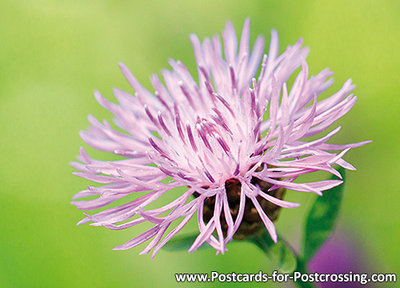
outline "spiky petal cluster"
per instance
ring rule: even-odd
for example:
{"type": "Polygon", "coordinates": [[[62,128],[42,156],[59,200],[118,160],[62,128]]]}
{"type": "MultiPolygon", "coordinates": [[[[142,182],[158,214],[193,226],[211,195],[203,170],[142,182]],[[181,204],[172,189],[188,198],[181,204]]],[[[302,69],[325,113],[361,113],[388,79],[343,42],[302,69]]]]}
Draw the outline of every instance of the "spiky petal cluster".
{"type": "Polygon", "coordinates": [[[341,158],[349,149],[360,146],[367,142],[343,145],[327,144],[328,140],[339,131],[340,127],[315,140],[306,143],[303,139],[324,131],[350,110],[357,98],[349,93],[355,88],[349,79],[338,92],[319,103],[316,97],[331,85],[332,81],[326,79],[333,74],[327,68],[315,76],[309,77],[306,59],[308,48],[301,48],[302,40],[287,48],[283,54],[278,55],[278,37],[276,31],[272,31],[269,53],[264,55],[264,40],[262,36],[258,37],[251,52],[249,46],[249,20],[246,19],[239,44],[232,23],[227,23],[226,29],[222,33],[223,47],[218,36],[200,42],[196,35],[191,35],[198,71],[198,81],[194,80],[186,67],[179,61],[170,60],[172,71],[162,70],[163,82],[154,74],[151,79],[155,92],[151,93],[142,86],[124,65],[120,65],[123,73],[135,91],[135,96],[117,89],[113,90],[119,104],[110,103],[96,91],[95,96],[99,103],[114,114],[116,125],[127,133],[116,131],[106,120],[102,123],[89,116],[92,125],[88,131],[80,133],[83,140],[94,148],[127,157],[119,161],[100,161],[91,159],[82,148],[79,160],[83,163],[72,163],[80,172],[75,174],[87,179],[104,185],[79,192],[74,199],[97,195],[95,199],[72,202],[81,210],[92,210],[101,208],[128,195],[139,193],[137,198],[122,205],[107,209],[84,218],[79,224],[90,222],[95,226],[102,226],[116,230],[128,228],[144,222],[152,222],[152,228],[114,249],[128,249],[152,239],[142,253],[153,251],[153,256],[197,214],[199,234],[188,252],[193,252],[206,241],[219,252],[223,253],[242,222],[246,201],[252,202],[274,241],[278,239],[274,226],[257,201],[259,196],[281,207],[292,208],[300,205],[275,198],[262,190],[250,180],[255,177],[272,185],[271,190],[281,187],[293,190],[318,194],[342,182],[334,180],[305,183],[292,182],[299,176],[317,171],[326,171],[341,177],[332,165],[337,164],[348,169],[355,169],[341,158]],[[239,212],[232,218],[225,188],[226,181],[233,178],[241,183],[239,212]],[[151,204],[175,187],[189,187],[169,204],[156,208],[148,208],[151,204]],[[214,216],[206,223],[203,218],[204,200],[215,196],[214,216]],[[286,82],[295,70],[301,68],[289,92],[286,82]],[[221,227],[221,217],[225,218],[228,228],[224,233],[221,227]],[[161,181],[172,176],[172,182],[161,181]],[[173,229],[169,229],[172,223],[177,223],[173,229]]]}

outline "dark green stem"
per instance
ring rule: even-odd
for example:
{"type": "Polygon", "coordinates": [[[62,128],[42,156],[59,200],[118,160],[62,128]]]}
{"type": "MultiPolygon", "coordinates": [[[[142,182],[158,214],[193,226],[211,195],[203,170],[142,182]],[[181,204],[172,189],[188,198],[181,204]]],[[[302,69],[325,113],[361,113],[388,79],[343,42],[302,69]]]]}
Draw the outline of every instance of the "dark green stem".
{"type": "MultiPolygon", "coordinates": [[[[301,273],[301,274],[305,274],[308,273],[306,266],[303,259],[301,259],[298,255],[297,258],[297,266],[295,271],[297,271],[301,273]]],[[[315,287],[312,283],[308,282],[304,282],[298,279],[298,280],[294,282],[298,287],[307,288],[311,288],[315,287]]],[[[295,272],[291,273],[291,276],[295,276],[292,274],[295,272]]]]}
{"type": "MultiPolygon", "coordinates": [[[[271,239],[268,233],[257,234],[247,239],[253,243],[263,251],[267,256],[267,257],[271,258],[271,246],[280,244],[275,244],[271,239]]],[[[293,248],[284,240],[280,236],[280,242],[288,248],[293,254],[296,259],[296,267],[294,270],[302,274],[308,273],[305,262],[301,257],[297,255],[293,248]]],[[[304,282],[300,280],[294,282],[298,287],[305,288],[313,288],[315,287],[312,283],[308,282],[304,282]]],[[[291,276],[294,276],[294,271],[291,274],[291,276]]]]}
{"type": "Polygon", "coordinates": [[[263,234],[256,234],[249,238],[248,239],[249,241],[253,243],[258,247],[268,256],[269,256],[269,250],[273,242],[270,237],[265,237],[265,236],[264,232],[263,234]]]}

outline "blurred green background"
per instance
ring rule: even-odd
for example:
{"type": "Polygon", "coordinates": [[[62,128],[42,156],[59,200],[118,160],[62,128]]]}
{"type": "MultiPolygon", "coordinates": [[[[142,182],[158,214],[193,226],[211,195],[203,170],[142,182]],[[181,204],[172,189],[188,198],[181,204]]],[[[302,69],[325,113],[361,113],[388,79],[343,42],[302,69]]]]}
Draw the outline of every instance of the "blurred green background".
{"type": "MultiPolygon", "coordinates": [[[[335,72],[335,83],[331,93],[350,77],[357,85],[358,102],[349,114],[340,121],[344,129],[331,142],[346,143],[372,139],[373,143],[350,152],[344,157],[358,168],[358,172],[350,172],[339,225],[363,250],[365,263],[373,272],[400,272],[400,185],[399,93],[400,1],[141,1],[35,1],[1,0],[0,5],[0,126],[2,138],[0,149],[2,164],[0,168],[0,287],[184,287],[174,281],[174,272],[246,272],[271,271],[271,267],[261,252],[249,244],[231,244],[228,254],[215,256],[213,251],[199,251],[193,254],[161,251],[153,261],[149,255],[139,256],[141,246],[125,252],[110,250],[138,234],[143,228],[139,227],[124,231],[109,231],[103,228],[74,225],[83,217],[82,213],[69,203],[73,194],[85,188],[88,182],[73,175],[68,163],[74,159],[83,143],[77,132],[88,127],[87,114],[110,120],[112,116],[98,104],[92,95],[94,89],[100,90],[107,98],[112,99],[111,89],[117,87],[131,91],[119,70],[117,63],[121,61],[128,65],[142,83],[149,88],[148,77],[166,66],[168,57],[181,60],[193,71],[195,66],[189,35],[193,31],[201,38],[220,32],[229,18],[239,31],[246,16],[251,16],[252,41],[262,32],[269,43],[270,28],[276,28],[280,34],[281,51],[302,36],[311,50],[308,60],[313,75],[328,66],[335,72]]],[[[290,192],[288,198],[303,203],[300,208],[283,212],[277,226],[291,243],[297,243],[303,218],[314,198],[298,192],[290,192]]],[[[89,149],[93,157],[104,155],[89,149]]]]}

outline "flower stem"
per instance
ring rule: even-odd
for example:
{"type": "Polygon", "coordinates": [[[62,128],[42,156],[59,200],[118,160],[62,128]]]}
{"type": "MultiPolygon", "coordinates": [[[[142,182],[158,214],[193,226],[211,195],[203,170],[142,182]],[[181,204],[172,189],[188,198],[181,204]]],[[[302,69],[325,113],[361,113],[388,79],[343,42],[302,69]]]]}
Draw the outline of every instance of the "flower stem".
{"type": "MultiPolygon", "coordinates": [[[[279,245],[272,242],[271,238],[265,233],[257,234],[247,239],[258,247],[272,260],[271,249],[274,245],[279,245]]],[[[302,274],[308,273],[304,260],[300,256],[296,254],[295,250],[290,246],[288,242],[281,238],[280,239],[281,245],[285,245],[292,253],[296,260],[296,266],[294,270],[290,274],[290,276],[294,277],[294,271],[300,272],[302,274]]],[[[298,279],[298,280],[293,282],[299,287],[304,288],[313,288],[315,287],[312,283],[308,282],[304,282],[298,279]]]]}
{"type": "MultiPolygon", "coordinates": [[[[297,266],[295,271],[302,273],[300,274],[304,274],[308,273],[306,266],[306,265],[303,260],[298,256],[296,257],[297,261],[297,266]]],[[[297,284],[295,285],[302,288],[311,288],[315,287],[312,283],[308,282],[304,282],[298,279],[293,283],[297,284]]],[[[292,271],[291,276],[294,276],[294,272],[293,273],[292,271]]]]}

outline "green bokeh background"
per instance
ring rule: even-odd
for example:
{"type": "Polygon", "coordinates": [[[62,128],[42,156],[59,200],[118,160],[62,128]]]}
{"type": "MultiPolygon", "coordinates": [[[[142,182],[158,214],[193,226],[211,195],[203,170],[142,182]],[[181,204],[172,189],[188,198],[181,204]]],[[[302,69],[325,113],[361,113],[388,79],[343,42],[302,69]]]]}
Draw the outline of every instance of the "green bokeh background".
{"type": "MultiPolygon", "coordinates": [[[[350,152],[345,157],[359,169],[349,174],[340,223],[365,254],[362,261],[375,272],[400,272],[400,247],[399,134],[400,1],[213,1],[59,1],[39,0],[35,1],[3,0],[0,4],[0,120],[1,138],[0,150],[2,162],[0,169],[0,287],[190,287],[189,283],[177,285],[172,274],[176,272],[257,272],[261,269],[268,273],[273,268],[257,248],[247,244],[231,244],[228,254],[215,256],[213,251],[199,251],[193,254],[161,251],[153,261],[150,256],[139,256],[140,247],[124,252],[110,250],[139,233],[144,228],[134,228],[127,231],[114,231],[86,226],[74,226],[82,217],[82,213],[69,203],[73,194],[85,188],[87,181],[71,175],[73,169],[67,164],[76,157],[83,142],[78,135],[79,130],[88,128],[87,115],[91,113],[101,119],[111,119],[111,115],[97,104],[92,94],[95,88],[112,100],[111,89],[115,87],[130,90],[117,65],[120,60],[126,63],[145,86],[149,87],[148,76],[166,66],[168,57],[181,60],[193,71],[195,63],[188,35],[193,31],[203,38],[222,30],[226,20],[231,19],[239,30],[246,16],[251,16],[252,41],[263,32],[268,42],[270,28],[276,28],[280,33],[281,50],[302,36],[311,50],[308,60],[313,75],[328,66],[335,72],[334,90],[340,88],[344,81],[351,77],[357,85],[358,103],[340,122],[344,129],[331,141],[338,143],[373,139],[373,143],[350,152]]],[[[279,230],[293,243],[298,243],[304,215],[314,197],[293,191],[288,198],[303,203],[300,208],[283,212],[277,224],[279,230]]],[[[104,155],[88,149],[92,156],[104,155]]],[[[266,284],[250,284],[264,288],[266,284]]]]}

